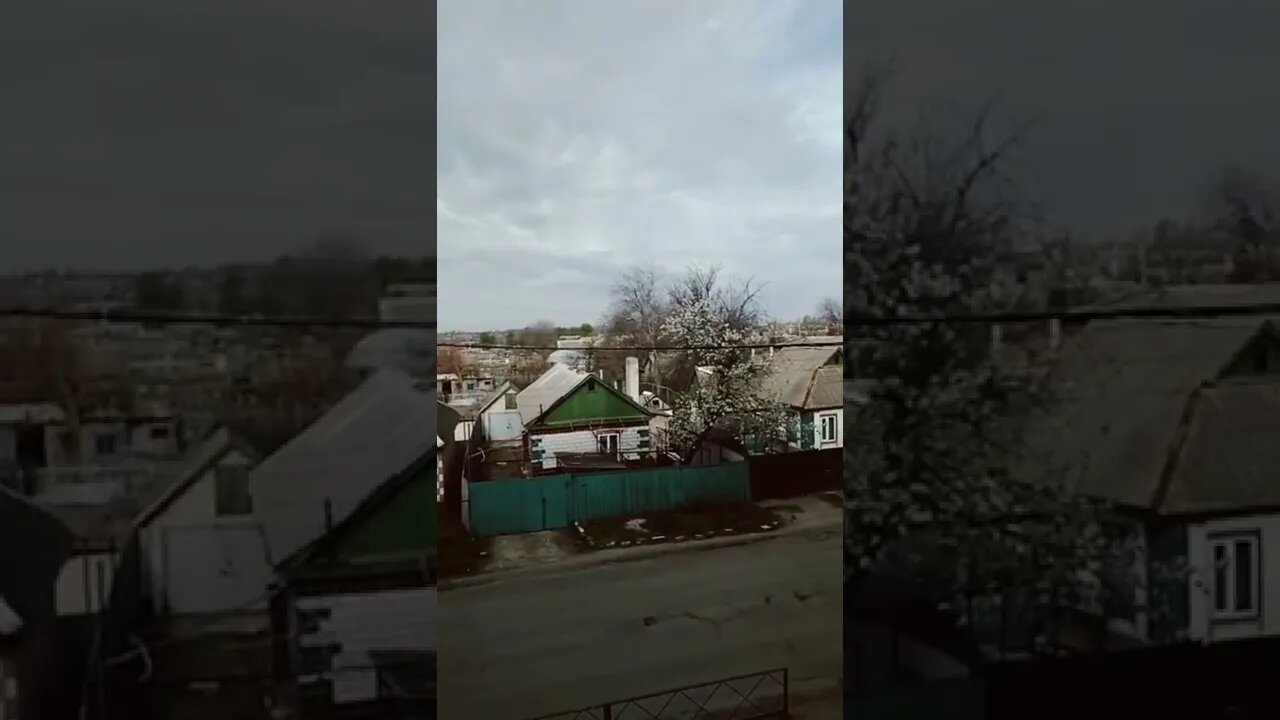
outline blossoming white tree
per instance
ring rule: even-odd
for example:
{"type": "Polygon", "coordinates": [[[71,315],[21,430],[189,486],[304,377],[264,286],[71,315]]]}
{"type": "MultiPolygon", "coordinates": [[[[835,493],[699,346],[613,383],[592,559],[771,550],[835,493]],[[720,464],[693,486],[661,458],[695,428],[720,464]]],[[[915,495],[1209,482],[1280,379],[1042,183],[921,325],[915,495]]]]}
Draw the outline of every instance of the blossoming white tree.
{"type": "Polygon", "coordinates": [[[684,390],[673,396],[672,415],[668,430],[673,449],[682,454],[691,448],[709,427],[720,425],[735,432],[748,446],[767,450],[786,438],[787,418],[782,404],[763,389],[772,370],[764,356],[742,347],[751,344],[752,334],[747,327],[735,325],[724,304],[710,294],[675,299],[671,314],[664,325],[664,331],[674,347],[679,347],[684,364],[697,369],[696,377],[684,390]]]}
{"type": "MultiPolygon", "coordinates": [[[[845,275],[850,370],[870,382],[868,403],[848,407],[848,422],[861,440],[846,444],[846,597],[867,591],[871,576],[884,571],[913,575],[938,602],[954,603],[957,598],[1016,594],[1035,616],[1041,642],[1046,640],[1063,612],[1133,598],[1130,573],[1133,561],[1119,535],[1109,531],[1104,507],[1074,495],[1051,477],[1016,483],[1007,471],[1018,446],[1017,419],[1034,406],[1052,401],[1037,365],[1009,365],[993,354],[987,325],[908,320],[919,317],[970,315],[1001,309],[1003,299],[994,290],[994,259],[1001,248],[1025,229],[1003,166],[1021,136],[1018,131],[991,145],[987,138],[991,106],[984,109],[959,142],[946,144],[926,134],[903,141],[888,135],[873,142],[871,133],[885,74],[869,73],[854,96],[846,128],[845,275]]],[[[961,608],[960,619],[971,620],[970,608],[961,608]]]]}

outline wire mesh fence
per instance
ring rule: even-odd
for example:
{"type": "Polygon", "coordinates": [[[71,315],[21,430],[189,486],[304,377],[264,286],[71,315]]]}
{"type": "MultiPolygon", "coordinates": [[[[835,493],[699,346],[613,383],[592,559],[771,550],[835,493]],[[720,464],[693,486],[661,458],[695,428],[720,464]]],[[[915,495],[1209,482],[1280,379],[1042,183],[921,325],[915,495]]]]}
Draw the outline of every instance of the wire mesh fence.
{"type": "Polygon", "coordinates": [[[787,669],[780,668],[726,678],[539,717],[534,720],[784,720],[789,718],[789,682],[787,669]]]}

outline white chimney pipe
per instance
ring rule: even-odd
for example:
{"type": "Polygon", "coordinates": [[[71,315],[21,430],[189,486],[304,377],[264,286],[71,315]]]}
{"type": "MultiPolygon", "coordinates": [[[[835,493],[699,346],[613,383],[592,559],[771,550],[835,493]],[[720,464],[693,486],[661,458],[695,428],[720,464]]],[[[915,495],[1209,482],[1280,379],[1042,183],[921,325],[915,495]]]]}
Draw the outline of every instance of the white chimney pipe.
{"type": "Polygon", "coordinates": [[[625,360],[625,391],[628,397],[637,403],[641,402],[639,386],[639,360],[635,357],[627,357],[625,360]]]}

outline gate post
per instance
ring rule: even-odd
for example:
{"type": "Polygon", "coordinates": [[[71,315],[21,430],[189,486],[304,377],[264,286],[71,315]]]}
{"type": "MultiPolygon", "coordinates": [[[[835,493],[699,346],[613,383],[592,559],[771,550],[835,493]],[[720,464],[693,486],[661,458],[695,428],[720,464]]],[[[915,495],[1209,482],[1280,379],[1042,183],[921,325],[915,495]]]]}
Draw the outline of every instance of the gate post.
{"type": "Polygon", "coordinates": [[[603,706],[603,720],[613,720],[612,706],[611,704],[607,704],[603,706]]]}

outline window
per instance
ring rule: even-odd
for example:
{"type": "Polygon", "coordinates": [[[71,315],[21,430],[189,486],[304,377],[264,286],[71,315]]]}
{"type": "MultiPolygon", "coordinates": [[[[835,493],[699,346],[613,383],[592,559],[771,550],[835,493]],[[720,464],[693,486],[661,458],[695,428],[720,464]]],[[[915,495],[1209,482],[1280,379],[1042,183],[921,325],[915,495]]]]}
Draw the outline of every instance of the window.
{"type": "Polygon", "coordinates": [[[116,451],[116,436],[109,434],[98,434],[95,439],[97,455],[102,456],[114,455],[116,451]]]}
{"type": "Polygon", "coordinates": [[[601,434],[597,438],[599,450],[600,454],[616,455],[619,450],[619,443],[620,437],[618,433],[601,434]]]}
{"type": "Polygon", "coordinates": [[[835,414],[827,414],[819,416],[820,428],[820,441],[824,443],[829,443],[836,442],[838,438],[838,416],[835,414]]]}
{"type": "Polygon", "coordinates": [[[505,410],[514,410],[518,409],[516,394],[512,393],[507,393],[505,396],[505,410]]]}
{"type": "Polygon", "coordinates": [[[150,429],[150,435],[151,439],[156,440],[167,439],[170,435],[169,428],[165,426],[155,426],[150,429]]]}
{"type": "Polygon", "coordinates": [[[215,469],[215,514],[220,517],[249,515],[252,511],[252,500],[249,492],[248,483],[249,475],[248,468],[244,466],[223,466],[215,469]]]}
{"type": "Polygon", "coordinates": [[[1210,558],[1212,565],[1212,605],[1214,618],[1222,620],[1253,619],[1259,615],[1259,537],[1257,533],[1218,536],[1210,539],[1210,558]]]}

